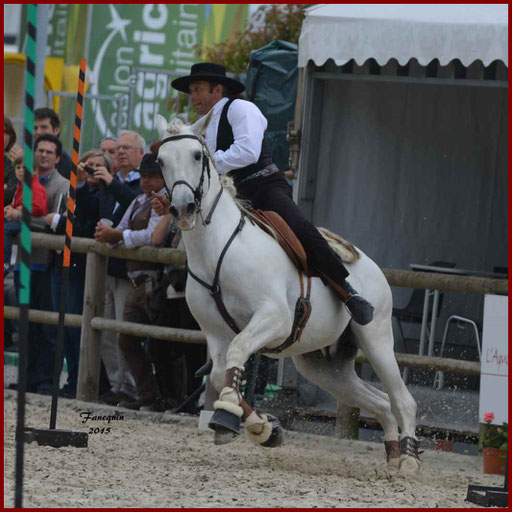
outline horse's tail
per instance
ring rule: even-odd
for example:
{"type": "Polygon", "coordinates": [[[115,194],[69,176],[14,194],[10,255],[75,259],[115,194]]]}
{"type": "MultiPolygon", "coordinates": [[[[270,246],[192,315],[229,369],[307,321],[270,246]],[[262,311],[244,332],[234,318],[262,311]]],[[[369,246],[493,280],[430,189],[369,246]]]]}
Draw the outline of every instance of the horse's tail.
{"type": "Polygon", "coordinates": [[[359,260],[361,256],[353,244],[352,244],[340,236],[323,227],[318,227],[318,229],[322,235],[327,241],[330,246],[341,258],[343,262],[348,263],[354,263],[359,260]]]}

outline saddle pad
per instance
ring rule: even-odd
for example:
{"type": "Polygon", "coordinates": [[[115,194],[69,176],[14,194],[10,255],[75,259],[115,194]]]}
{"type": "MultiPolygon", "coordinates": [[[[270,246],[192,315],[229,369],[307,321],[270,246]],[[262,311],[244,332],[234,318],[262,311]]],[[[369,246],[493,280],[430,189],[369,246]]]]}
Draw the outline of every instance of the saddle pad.
{"type": "Polygon", "coordinates": [[[327,229],[322,227],[318,227],[318,229],[322,235],[327,241],[329,245],[334,251],[341,258],[343,262],[348,263],[354,263],[360,259],[360,255],[354,245],[349,242],[340,236],[327,229]]]}
{"type": "Polygon", "coordinates": [[[252,217],[263,230],[275,238],[274,233],[269,229],[269,225],[274,230],[277,235],[277,241],[281,246],[298,269],[308,275],[307,257],[304,249],[301,243],[288,225],[280,215],[273,211],[251,210],[250,212],[252,217]]]}

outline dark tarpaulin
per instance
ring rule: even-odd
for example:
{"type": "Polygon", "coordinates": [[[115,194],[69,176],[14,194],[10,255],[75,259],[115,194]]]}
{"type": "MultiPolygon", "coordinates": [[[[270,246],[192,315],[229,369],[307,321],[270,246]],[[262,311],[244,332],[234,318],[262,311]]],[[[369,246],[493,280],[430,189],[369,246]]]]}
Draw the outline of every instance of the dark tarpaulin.
{"type": "Polygon", "coordinates": [[[298,56],[297,45],[279,40],[251,52],[250,62],[247,77],[247,98],[258,106],[267,119],[268,123],[266,138],[271,150],[274,162],[282,171],[287,170],[289,166],[288,162],[289,154],[286,138],[288,121],[293,120],[297,90],[298,73],[297,62],[298,56]]]}

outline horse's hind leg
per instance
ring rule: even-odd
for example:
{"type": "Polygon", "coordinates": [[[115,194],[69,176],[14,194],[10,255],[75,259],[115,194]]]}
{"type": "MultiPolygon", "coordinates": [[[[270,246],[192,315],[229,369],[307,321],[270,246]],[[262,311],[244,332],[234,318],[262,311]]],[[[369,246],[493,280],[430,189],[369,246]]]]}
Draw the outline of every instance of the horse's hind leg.
{"type": "Polygon", "coordinates": [[[375,321],[363,327],[356,325],[351,326],[358,346],[362,349],[382,383],[384,389],[388,394],[391,405],[391,409],[401,428],[401,439],[400,448],[402,453],[400,467],[403,472],[415,472],[419,471],[418,443],[415,435],[416,427],[416,417],[417,405],[404,383],[402,379],[394,353],[392,328],[390,318],[379,321],[375,321]]]}
{"type": "Polygon", "coordinates": [[[384,441],[388,466],[393,469],[397,467],[400,454],[398,444],[399,435],[397,422],[391,410],[389,400],[377,393],[375,389],[366,385],[359,377],[355,371],[354,362],[355,351],[349,358],[339,353],[330,362],[318,351],[293,358],[297,370],[309,380],[327,391],[336,398],[339,404],[345,404],[354,407],[363,408],[374,414],[382,426],[384,433],[384,441]]]}

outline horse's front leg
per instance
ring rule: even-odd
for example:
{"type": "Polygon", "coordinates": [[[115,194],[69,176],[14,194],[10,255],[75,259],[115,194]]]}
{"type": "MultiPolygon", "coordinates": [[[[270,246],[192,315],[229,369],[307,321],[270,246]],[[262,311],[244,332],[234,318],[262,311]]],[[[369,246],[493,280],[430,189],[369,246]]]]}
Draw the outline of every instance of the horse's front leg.
{"type": "Polygon", "coordinates": [[[241,394],[242,373],[246,362],[253,353],[275,341],[281,342],[290,334],[292,323],[287,306],[280,308],[275,305],[271,308],[262,308],[255,313],[247,326],[232,341],[226,354],[226,369],[223,386],[218,399],[214,404],[215,412],[208,425],[216,431],[215,444],[222,444],[231,441],[238,434],[240,425],[240,418],[243,418],[248,436],[251,441],[267,446],[275,445],[279,442],[280,436],[274,418],[269,418],[254,411],[244,399],[241,394]]]}

